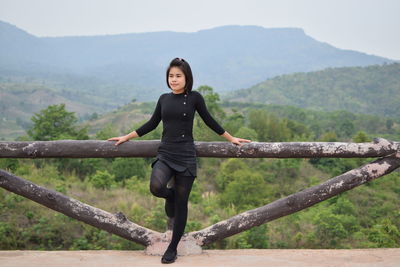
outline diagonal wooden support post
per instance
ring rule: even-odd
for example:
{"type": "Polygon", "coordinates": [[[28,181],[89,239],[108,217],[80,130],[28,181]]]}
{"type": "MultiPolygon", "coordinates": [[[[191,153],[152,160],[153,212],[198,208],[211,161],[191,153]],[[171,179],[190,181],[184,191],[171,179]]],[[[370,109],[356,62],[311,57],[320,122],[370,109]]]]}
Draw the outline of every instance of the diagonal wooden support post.
{"type": "Polygon", "coordinates": [[[388,174],[400,166],[400,152],[390,157],[382,158],[356,169],[352,170],[333,178],[322,184],[309,188],[273,202],[262,207],[247,211],[223,221],[217,223],[202,230],[187,234],[193,237],[197,241],[200,246],[206,245],[216,241],[236,234],[251,228],[299,211],[314,205],[327,199],[377,178],[388,174]]]}
{"type": "Polygon", "coordinates": [[[112,214],[101,209],[89,205],[55,191],[42,187],[22,178],[0,169],[0,186],[7,190],[27,198],[56,211],[60,212],[68,216],[76,219],[98,228],[115,234],[124,238],[146,246],[152,243],[154,239],[160,238],[161,233],[151,230],[133,223],[126,218],[123,213],[112,214]]]}
{"type": "MultiPolygon", "coordinates": [[[[98,208],[89,205],[55,191],[42,187],[22,178],[0,169],[0,186],[9,191],[27,198],[56,211],[100,229],[110,232],[126,239],[140,244],[146,246],[146,253],[153,255],[163,255],[171,239],[172,231],[169,230],[164,233],[154,231],[136,224],[128,220],[125,215],[120,212],[113,214],[98,208]]],[[[180,243],[178,249],[180,255],[195,254],[201,253],[201,248],[193,238],[189,237],[184,237],[180,243]]]]}
{"type": "MultiPolygon", "coordinates": [[[[178,248],[179,255],[201,253],[201,246],[209,244],[213,242],[233,235],[270,221],[296,212],[311,206],[377,178],[385,175],[400,167],[400,153],[392,156],[380,159],[331,179],[324,183],[307,189],[276,201],[259,208],[244,212],[229,219],[218,223],[199,231],[188,233],[183,236],[178,248]]],[[[0,186],[14,193],[21,195],[52,209],[101,229],[146,246],[146,253],[154,255],[161,255],[165,249],[171,237],[171,231],[161,233],[142,227],[131,222],[121,213],[112,214],[63,195],[59,193],[39,186],[0,169],[0,186]]]]}

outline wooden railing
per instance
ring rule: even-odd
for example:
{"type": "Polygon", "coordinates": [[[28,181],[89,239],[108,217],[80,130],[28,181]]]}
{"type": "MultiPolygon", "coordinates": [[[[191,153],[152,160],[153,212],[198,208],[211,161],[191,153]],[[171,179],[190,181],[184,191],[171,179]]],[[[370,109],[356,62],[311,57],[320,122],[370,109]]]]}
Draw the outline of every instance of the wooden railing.
{"type": "MultiPolygon", "coordinates": [[[[381,177],[400,167],[400,143],[378,138],[372,143],[314,142],[259,143],[253,142],[239,147],[226,142],[195,142],[198,157],[277,158],[319,158],[323,157],[348,158],[363,158],[380,157],[374,161],[335,177],[319,185],[309,188],[255,209],[247,211],[198,231],[188,233],[183,236],[178,248],[179,254],[193,254],[200,253],[203,246],[273,220],[299,211],[377,178],[381,177]]],[[[52,209],[93,226],[146,246],[146,253],[158,255],[163,253],[171,238],[171,230],[162,233],[143,227],[132,222],[121,212],[114,214],[91,206],[52,190],[47,189],[8,172],[0,169],[0,186],[10,191],[25,197],[52,209]]],[[[131,141],[115,147],[113,142],[89,140],[82,141],[72,140],[60,141],[0,142],[0,158],[101,158],[124,157],[155,157],[160,141],[131,141]]]]}

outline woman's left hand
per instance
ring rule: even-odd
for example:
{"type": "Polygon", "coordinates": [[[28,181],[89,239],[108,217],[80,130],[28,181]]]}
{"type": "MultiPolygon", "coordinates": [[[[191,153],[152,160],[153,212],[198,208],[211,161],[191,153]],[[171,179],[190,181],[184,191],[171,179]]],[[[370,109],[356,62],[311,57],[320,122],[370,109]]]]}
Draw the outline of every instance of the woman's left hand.
{"type": "Polygon", "coordinates": [[[233,138],[229,141],[232,143],[236,145],[240,145],[239,146],[243,145],[243,143],[250,143],[251,141],[252,140],[244,139],[235,137],[231,137],[233,138]]]}

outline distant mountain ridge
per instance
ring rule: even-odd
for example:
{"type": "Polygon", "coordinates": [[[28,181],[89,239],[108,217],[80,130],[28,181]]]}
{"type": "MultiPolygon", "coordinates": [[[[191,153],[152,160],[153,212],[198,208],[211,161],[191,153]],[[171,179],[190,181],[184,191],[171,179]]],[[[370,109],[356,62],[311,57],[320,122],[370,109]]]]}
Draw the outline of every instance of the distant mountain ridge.
{"type": "Polygon", "coordinates": [[[316,110],[330,111],[337,110],[344,110],[356,113],[369,114],[396,118],[400,117],[400,63],[393,63],[380,66],[376,65],[364,67],[354,67],[332,68],[314,72],[289,74],[275,77],[258,84],[248,89],[238,90],[224,96],[223,99],[227,101],[269,104],[287,105],[316,110]]]}
{"type": "Polygon", "coordinates": [[[319,42],[304,33],[303,29],[293,28],[278,28],[268,29],[257,26],[224,26],[192,33],[172,32],[158,32],[76,37],[36,37],[6,22],[0,22],[0,75],[5,77],[5,73],[24,73],[28,75],[58,74],[67,73],[72,75],[94,77],[100,81],[131,85],[138,89],[134,96],[139,100],[153,100],[166,88],[164,74],[166,66],[171,59],[178,56],[185,58],[191,63],[195,77],[195,87],[204,84],[214,87],[217,92],[229,91],[251,86],[273,76],[296,72],[314,71],[329,67],[362,66],[392,62],[391,60],[354,51],[338,49],[326,43],[319,42]],[[141,94],[141,90],[150,90],[152,94],[141,94]]]}

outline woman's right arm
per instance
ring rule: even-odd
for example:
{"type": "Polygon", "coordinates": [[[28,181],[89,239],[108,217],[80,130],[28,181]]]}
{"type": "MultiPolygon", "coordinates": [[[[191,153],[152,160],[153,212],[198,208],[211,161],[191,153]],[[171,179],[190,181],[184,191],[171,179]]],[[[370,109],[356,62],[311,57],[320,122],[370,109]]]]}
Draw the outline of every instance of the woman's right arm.
{"type": "Polygon", "coordinates": [[[142,136],[155,129],[158,125],[161,120],[161,106],[160,102],[161,96],[158,101],[154,112],[151,118],[144,124],[141,127],[134,131],[124,136],[109,138],[108,141],[117,141],[114,145],[118,145],[125,142],[131,140],[129,139],[136,138],[142,136]]]}

